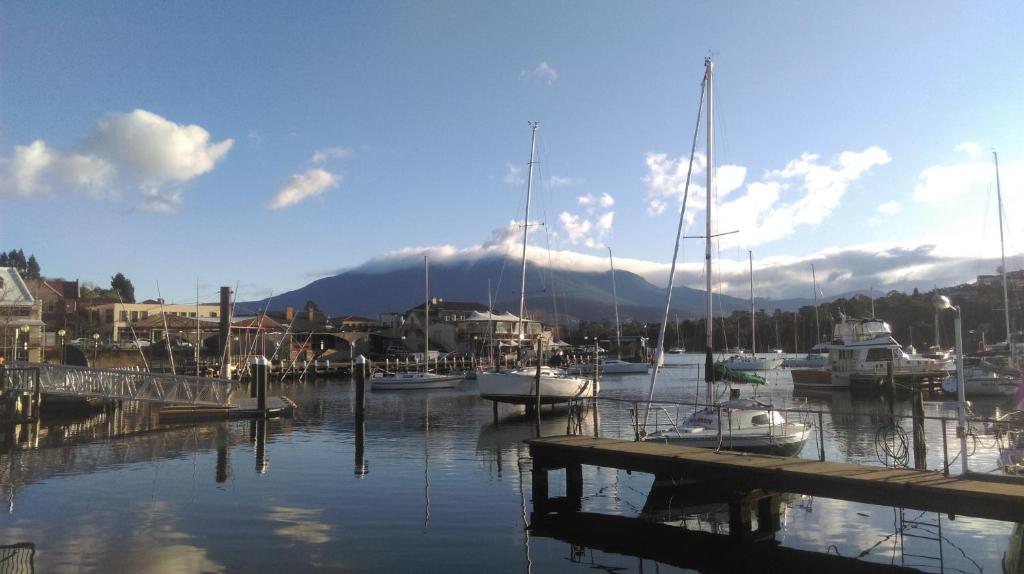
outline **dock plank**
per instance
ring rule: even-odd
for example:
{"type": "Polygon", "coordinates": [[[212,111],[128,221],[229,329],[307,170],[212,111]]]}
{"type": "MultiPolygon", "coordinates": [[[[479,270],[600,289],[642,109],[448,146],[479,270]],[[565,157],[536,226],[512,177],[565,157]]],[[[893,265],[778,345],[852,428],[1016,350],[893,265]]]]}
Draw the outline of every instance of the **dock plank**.
{"type": "Polygon", "coordinates": [[[947,476],[935,471],[884,468],[850,463],[830,462],[712,450],[660,443],[647,443],[577,436],[559,436],[528,440],[531,455],[550,467],[568,463],[617,468],[666,476],[711,480],[721,483],[731,483],[737,488],[754,488],[811,495],[888,506],[893,506],[1018,522],[1024,517],[1024,481],[997,480],[981,475],[947,476]]]}

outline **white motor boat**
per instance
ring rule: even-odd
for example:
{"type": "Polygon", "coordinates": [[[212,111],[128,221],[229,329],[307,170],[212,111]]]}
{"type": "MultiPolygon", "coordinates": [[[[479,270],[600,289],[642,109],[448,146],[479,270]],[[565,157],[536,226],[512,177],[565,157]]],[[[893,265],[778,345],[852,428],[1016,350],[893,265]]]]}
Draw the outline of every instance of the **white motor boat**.
{"type": "Polygon", "coordinates": [[[781,362],[781,367],[786,368],[806,368],[817,369],[824,368],[828,363],[828,359],[827,355],[813,353],[809,353],[803,357],[794,357],[786,358],[781,362]]]}
{"type": "Polygon", "coordinates": [[[406,390],[452,388],[458,386],[464,378],[464,375],[443,375],[426,372],[396,373],[392,374],[379,372],[371,376],[371,389],[376,390],[406,390]]]}
{"type": "Polygon", "coordinates": [[[728,357],[723,363],[728,369],[739,371],[764,371],[776,369],[781,365],[783,358],[776,356],[763,356],[739,354],[728,357]]]}
{"type": "Polygon", "coordinates": [[[789,456],[800,452],[811,433],[810,427],[802,423],[786,421],[783,415],[769,406],[754,400],[733,398],[716,407],[709,407],[698,411],[691,415],[684,424],[653,432],[643,437],[644,441],[697,447],[789,456]]]}
{"type": "Polygon", "coordinates": [[[646,363],[631,362],[610,358],[602,358],[600,364],[600,368],[604,374],[621,374],[640,373],[645,374],[649,372],[649,365],[646,363]]]}
{"type": "Polygon", "coordinates": [[[832,343],[817,345],[815,349],[828,350],[828,367],[836,387],[847,387],[852,382],[880,380],[887,376],[890,364],[895,381],[912,383],[921,379],[945,377],[946,363],[920,356],[909,356],[894,338],[889,324],[877,318],[854,318],[841,316],[841,321],[835,325],[832,343]]]}
{"type": "MultiPolygon", "coordinates": [[[[534,404],[537,399],[536,377],[537,367],[526,367],[502,372],[480,372],[477,377],[480,395],[483,399],[513,404],[534,404]]],[[[593,397],[595,393],[593,380],[584,377],[570,376],[562,370],[541,366],[540,387],[541,404],[563,403],[576,399],[593,397]]]]}
{"type": "MultiPolygon", "coordinates": [[[[1019,378],[998,372],[1002,370],[1006,370],[982,361],[967,359],[964,371],[965,389],[967,397],[990,396],[1012,396],[1018,388],[1019,378]]],[[[957,375],[955,372],[942,380],[941,386],[944,392],[950,394],[956,394],[958,389],[957,375]]]]}

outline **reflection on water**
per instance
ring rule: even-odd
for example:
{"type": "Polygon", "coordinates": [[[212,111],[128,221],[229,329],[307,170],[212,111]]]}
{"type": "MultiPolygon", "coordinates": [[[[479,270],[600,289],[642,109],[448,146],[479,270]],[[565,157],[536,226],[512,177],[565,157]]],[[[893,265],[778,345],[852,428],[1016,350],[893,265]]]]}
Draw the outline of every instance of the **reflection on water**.
{"type": "MultiPolygon", "coordinates": [[[[658,485],[650,475],[584,466],[583,516],[598,517],[579,525],[568,519],[533,524],[530,486],[532,466],[524,441],[537,434],[537,420],[505,405],[495,418],[471,381],[451,390],[367,393],[365,419],[358,418],[352,382],[320,380],[284,389],[300,406],[294,420],[220,422],[195,426],[157,426],[144,407],[134,406],[5,430],[0,445],[0,481],[9,511],[0,515],[0,556],[18,557],[0,565],[24,563],[44,572],[91,571],[215,572],[224,571],[589,571],[593,568],[670,572],[683,568],[709,572],[771,565],[781,571],[841,569],[850,565],[903,566],[930,572],[1020,571],[1021,526],[822,499],[791,497],[780,500],[772,543],[744,542],[740,552],[721,539],[729,530],[729,513],[721,494],[686,485],[658,485]]],[[[910,414],[909,401],[853,398],[846,393],[794,395],[787,371],[771,372],[767,387],[743,390],[780,407],[808,406],[847,413],[823,416],[824,431],[810,440],[802,456],[815,458],[820,440],[829,460],[879,464],[878,429],[894,422],[890,414],[910,414]]],[[[606,378],[601,395],[623,400],[581,405],[580,410],[544,409],[540,422],[541,435],[573,433],[633,439],[631,409],[647,395],[647,376],[606,378]]],[[[656,397],[690,402],[704,389],[692,364],[703,357],[668,356],[683,363],[664,370],[656,397]]],[[[979,428],[971,468],[984,472],[996,467],[994,442],[979,428]]],[[[944,461],[938,421],[927,421],[929,468],[941,468],[944,461]]],[[[552,471],[551,495],[564,488],[564,474],[552,471]]],[[[979,402],[973,406],[979,415],[992,414],[998,405],[979,402]]],[[[929,416],[943,411],[941,399],[925,403],[929,416]]],[[[750,526],[759,528],[756,512],[750,526]]]]}

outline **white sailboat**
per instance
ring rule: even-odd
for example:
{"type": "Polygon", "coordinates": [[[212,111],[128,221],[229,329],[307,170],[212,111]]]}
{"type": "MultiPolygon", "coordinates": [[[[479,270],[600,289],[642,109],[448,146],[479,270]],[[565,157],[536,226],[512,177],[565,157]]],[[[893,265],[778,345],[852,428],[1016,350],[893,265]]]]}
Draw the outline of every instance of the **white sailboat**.
{"type": "Polygon", "coordinates": [[[752,252],[748,250],[748,257],[750,273],[751,330],[751,353],[734,355],[725,360],[723,364],[730,369],[740,371],[763,371],[778,368],[782,362],[782,357],[776,356],[758,356],[756,350],[756,319],[755,302],[753,290],[752,252]]]}
{"type": "Polygon", "coordinates": [[[411,390],[449,388],[458,386],[463,379],[465,375],[443,375],[429,371],[430,360],[429,343],[429,318],[430,308],[429,285],[429,272],[428,259],[424,255],[425,285],[424,334],[424,371],[420,372],[392,373],[380,372],[374,373],[371,377],[371,388],[375,390],[411,390]]]}
{"type": "Polygon", "coordinates": [[[616,346],[617,358],[612,358],[602,357],[599,364],[602,371],[606,374],[623,374],[648,373],[648,364],[643,362],[639,363],[622,360],[621,355],[621,330],[617,302],[617,292],[615,280],[615,273],[614,262],[611,247],[605,246],[608,248],[611,273],[616,330],[616,346]]]}
{"type": "MultiPolygon", "coordinates": [[[[642,437],[644,441],[723,449],[791,455],[800,451],[810,435],[810,428],[802,423],[787,421],[782,414],[770,406],[754,400],[738,398],[738,389],[731,389],[731,395],[728,401],[696,411],[682,424],[671,424],[670,428],[656,430],[642,437]]],[[[713,153],[713,64],[710,58],[706,58],[702,97],[706,93],[707,105],[707,159],[705,260],[706,290],[706,333],[705,380],[709,385],[716,380],[712,353],[711,246],[712,235],[713,153]]],[[[665,311],[656,348],[657,360],[661,358],[674,278],[679,242],[682,234],[690,175],[688,170],[667,291],[665,311]]],[[[652,405],[657,371],[652,371],[647,410],[643,422],[645,433],[652,405]]],[[[695,129],[690,167],[691,171],[697,136],[695,129]]]]}
{"type": "MultiPolygon", "coordinates": [[[[995,170],[1002,264],[1001,272],[1004,303],[1004,317],[1007,336],[1006,347],[1009,354],[1002,357],[1008,364],[1006,368],[988,361],[968,361],[964,368],[964,393],[971,396],[1011,396],[1015,393],[1020,378],[1009,316],[1010,307],[1008,297],[1007,274],[1003,233],[1003,215],[997,153],[993,151],[995,170]]],[[[942,381],[942,387],[945,393],[956,394],[958,385],[955,373],[942,381]]]]}
{"type": "MultiPolygon", "coordinates": [[[[480,396],[487,400],[515,404],[533,404],[539,399],[542,404],[563,403],[574,399],[592,397],[596,392],[594,381],[587,378],[567,375],[564,371],[545,366],[534,366],[502,371],[479,373],[477,377],[480,396]]],[[[533,172],[536,148],[536,134],[539,124],[535,122],[531,125],[532,130],[530,159],[528,173],[521,267],[519,322],[519,342],[522,347],[526,342],[524,329],[525,301],[526,259],[533,172]]],[[[537,361],[542,361],[542,356],[538,352],[537,361]]]]}

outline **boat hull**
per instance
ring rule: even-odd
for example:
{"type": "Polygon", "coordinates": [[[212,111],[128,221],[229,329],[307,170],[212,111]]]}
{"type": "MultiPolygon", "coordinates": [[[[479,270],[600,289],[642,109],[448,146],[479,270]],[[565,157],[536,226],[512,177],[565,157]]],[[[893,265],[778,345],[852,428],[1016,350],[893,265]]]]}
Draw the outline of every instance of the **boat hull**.
{"type": "MultiPolygon", "coordinates": [[[[1017,391],[1018,381],[1009,378],[986,376],[968,376],[965,380],[965,391],[967,397],[989,396],[994,397],[1010,397],[1017,391]]],[[[948,394],[956,394],[958,386],[956,373],[944,378],[941,384],[943,391],[948,394]]]]}
{"type": "Polygon", "coordinates": [[[817,389],[845,389],[849,387],[849,379],[842,379],[833,377],[831,371],[824,369],[796,369],[791,372],[794,388],[817,389]]]}
{"type": "Polygon", "coordinates": [[[756,454],[769,454],[781,456],[795,456],[802,450],[811,433],[810,429],[802,424],[794,423],[788,428],[786,433],[777,435],[736,433],[719,437],[716,432],[700,433],[655,433],[643,439],[647,442],[655,442],[700,448],[728,450],[756,454]]]}
{"type": "Polygon", "coordinates": [[[620,363],[604,364],[601,367],[603,373],[608,374],[631,374],[638,373],[645,374],[649,372],[649,365],[645,363],[639,363],[624,362],[620,363]]]}
{"type": "MultiPolygon", "coordinates": [[[[535,381],[536,377],[524,372],[501,372],[499,373],[479,373],[477,379],[481,397],[487,400],[512,404],[533,404],[537,401],[535,381]]],[[[540,400],[542,404],[562,403],[581,398],[588,398],[594,396],[593,381],[586,378],[542,376],[540,387],[540,400]]]]}
{"type": "Polygon", "coordinates": [[[371,389],[376,390],[417,390],[451,388],[458,386],[465,377],[461,375],[455,376],[433,376],[425,377],[420,373],[410,373],[391,376],[375,377],[371,379],[371,389]]]}
{"type": "Polygon", "coordinates": [[[723,362],[726,367],[735,371],[763,371],[772,370],[778,368],[782,362],[782,358],[776,357],[752,357],[739,355],[732,357],[723,362]]]}

